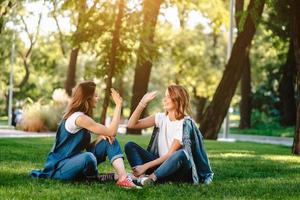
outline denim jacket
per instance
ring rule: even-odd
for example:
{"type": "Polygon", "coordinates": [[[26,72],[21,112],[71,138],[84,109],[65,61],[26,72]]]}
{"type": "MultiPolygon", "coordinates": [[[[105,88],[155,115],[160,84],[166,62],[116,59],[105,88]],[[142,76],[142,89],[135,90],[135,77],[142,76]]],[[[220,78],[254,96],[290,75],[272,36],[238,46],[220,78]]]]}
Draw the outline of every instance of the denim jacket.
{"type": "MultiPolygon", "coordinates": [[[[183,123],[183,134],[182,139],[184,152],[185,152],[190,162],[192,169],[192,175],[193,183],[196,184],[202,183],[208,178],[212,179],[214,174],[210,166],[210,163],[203,145],[203,137],[192,118],[186,116],[183,123]]],[[[152,134],[147,150],[153,153],[158,156],[158,136],[159,128],[155,127],[152,134]]]]}

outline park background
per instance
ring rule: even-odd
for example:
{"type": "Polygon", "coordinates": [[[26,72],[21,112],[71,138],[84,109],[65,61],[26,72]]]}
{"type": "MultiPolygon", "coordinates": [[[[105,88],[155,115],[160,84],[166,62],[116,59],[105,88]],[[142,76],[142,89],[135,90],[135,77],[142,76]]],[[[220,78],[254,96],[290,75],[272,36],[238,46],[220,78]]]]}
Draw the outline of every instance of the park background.
{"type": "MultiPolygon", "coordinates": [[[[76,185],[45,180],[44,181],[28,180],[27,175],[32,168],[42,168],[45,156],[51,147],[54,137],[33,139],[0,139],[0,192],[5,199],[20,198],[39,198],[60,199],[64,197],[79,198],[88,190],[92,199],[98,197],[92,190],[108,191],[104,198],[138,198],[138,194],[146,198],[167,198],[174,195],[172,191],[181,198],[200,197],[212,199],[297,199],[300,184],[299,167],[300,139],[299,141],[300,109],[298,105],[300,79],[300,3],[296,0],[230,0],[110,0],[43,0],[29,1],[1,0],[0,17],[0,120],[1,132],[16,130],[31,132],[55,132],[74,86],[82,80],[92,80],[96,82],[101,97],[93,116],[101,123],[108,123],[114,106],[109,97],[109,88],[116,88],[123,98],[122,123],[124,124],[146,91],[159,90],[159,96],[149,104],[144,115],[162,112],[162,100],[166,87],[170,84],[181,84],[187,89],[191,97],[192,115],[202,132],[216,178],[212,186],[207,187],[184,185],[165,185],[157,190],[149,188],[133,194],[120,190],[111,185],[104,186],[80,184],[76,185]],[[292,145],[281,146],[243,142],[230,143],[217,141],[223,131],[231,134],[275,136],[281,139],[292,138],[292,145]],[[36,189],[41,193],[33,193],[36,189]],[[28,192],[22,192],[27,187],[28,192]]],[[[119,136],[122,144],[129,140],[138,140],[146,147],[151,130],[141,131],[121,129],[124,135],[119,136]]],[[[106,162],[100,169],[106,171],[111,170],[106,162]]]]}

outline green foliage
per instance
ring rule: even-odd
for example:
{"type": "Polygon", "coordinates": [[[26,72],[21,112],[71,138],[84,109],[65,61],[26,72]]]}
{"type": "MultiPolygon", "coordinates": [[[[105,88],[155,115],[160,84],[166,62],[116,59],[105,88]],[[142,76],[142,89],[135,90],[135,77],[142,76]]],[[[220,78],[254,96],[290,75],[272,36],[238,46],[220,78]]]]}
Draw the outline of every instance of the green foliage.
{"type": "MultiPolygon", "coordinates": [[[[0,147],[1,151],[0,164],[0,172],[1,176],[0,183],[0,194],[3,199],[97,199],[133,199],[170,199],[176,197],[176,199],[266,199],[298,199],[300,195],[299,187],[300,179],[299,158],[290,154],[290,148],[276,145],[267,145],[241,142],[231,143],[211,141],[205,141],[205,146],[207,150],[215,176],[213,183],[207,187],[200,185],[173,183],[161,184],[145,188],[141,190],[127,190],[119,188],[112,182],[103,184],[96,183],[74,182],[63,182],[55,180],[36,180],[28,177],[28,173],[33,169],[42,168],[46,158],[55,138],[13,139],[0,139],[0,147]]],[[[149,136],[118,136],[122,148],[127,141],[137,141],[145,148],[150,138],[149,136]]],[[[110,172],[113,170],[109,160],[99,165],[99,172],[110,172]]],[[[125,165],[127,170],[130,170],[128,162],[125,158],[125,165]]]]}
{"type": "Polygon", "coordinates": [[[269,10],[270,15],[265,15],[263,19],[264,23],[259,27],[256,35],[253,42],[251,50],[251,58],[252,86],[253,98],[252,96],[253,104],[253,108],[255,109],[253,118],[255,127],[268,127],[279,126],[279,114],[280,116],[279,107],[280,100],[279,97],[279,92],[278,90],[280,81],[282,76],[280,68],[285,64],[288,50],[289,42],[281,35],[277,34],[274,28],[270,28],[272,25],[277,23],[276,21],[272,22],[268,20],[273,14],[269,10]]]}
{"type": "Polygon", "coordinates": [[[279,115],[278,110],[270,108],[266,108],[267,112],[272,112],[270,113],[262,112],[262,111],[255,109],[252,111],[251,120],[251,127],[259,129],[280,128],[279,127],[279,115]]]}

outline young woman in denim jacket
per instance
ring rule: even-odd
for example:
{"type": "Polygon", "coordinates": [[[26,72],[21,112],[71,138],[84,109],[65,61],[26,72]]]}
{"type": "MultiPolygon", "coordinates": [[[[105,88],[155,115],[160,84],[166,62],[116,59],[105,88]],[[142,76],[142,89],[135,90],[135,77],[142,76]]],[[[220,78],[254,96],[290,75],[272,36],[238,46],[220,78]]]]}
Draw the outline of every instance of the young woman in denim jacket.
{"type": "Polygon", "coordinates": [[[92,118],[92,112],[98,101],[98,94],[96,90],[96,84],[91,81],[85,81],[80,83],[74,88],[72,97],[58,129],[54,145],[48,156],[43,170],[33,170],[30,175],[33,177],[46,178],[52,178],[62,180],[78,180],[87,179],[104,181],[108,179],[113,180],[114,178],[114,173],[99,175],[97,165],[108,157],[117,174],[118,178],[117,185],[123,187],[128,188],[137,187],[131,180],[127,178],[127,174],[124,167],[123,156],[119,143],[115,138],[120,119],[120,115],[122,104],[122,99],[118,93],[113,89],[111,91],[111,95],[113,100],[116,105],[111,124],[107,127],[94,121],[92,118]],[[98,136],[94,142],[90,142],[91,138],[90,131],[98,136]]]}
{"type": "Polygon", "coordinates": [[[134,142],[128,142],[125,146],[125,152],[132,168],[134,177],[139,177],[138,182],[142,185],[150,184],[157,181],[161,182],[168,181],[178,181],[209,184],[212,181],[213,175],[207,156],[203,146],[201,134],[195,125],[194,121],[189,117],[186,114],[189,109],[189,96],[187,92],[182,86],[176,85],[172,85],[167,88],[163,102],[165,112],[156,114],[142,119],[139,119],[142,112],[148,103],[156,96],[157,92],[151,92],[144,95],[144,96],[128,121],[128,128],[141,129],[155,126],[147,151],[134,142]]]}

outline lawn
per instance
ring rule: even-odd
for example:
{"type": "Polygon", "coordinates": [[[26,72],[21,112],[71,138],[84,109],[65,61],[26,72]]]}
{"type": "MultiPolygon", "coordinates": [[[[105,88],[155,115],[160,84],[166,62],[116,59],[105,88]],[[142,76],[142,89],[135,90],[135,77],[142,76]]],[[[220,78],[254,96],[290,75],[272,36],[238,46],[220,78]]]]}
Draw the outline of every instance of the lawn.
{"type": "MultiPolygon", "coordinates": [[[[0,139],[0,199],[108,199],[214,199],[300,199],[300,158],[290,154],[290,148],[282,146],[258,144],[242,142],[230,143],[225,143],[213,141],[205,141],[205,143],[215,175],[214,182],[208,186],[201,185],[179,184],[169,183],[148,187],[141,190],[127,190],[119,188],[112,183],[103,184],[95,183],[90,184],[84,183],[64,182],[53,180],[35,180],[28,177],[29,171],[34,168],[42,168],[45,157],[52,145],[53,138],[33,138],[29,139],[0,139]]],[[[145,146],[149,140],[149,136],[117,136],[123,145],[126,141],[133,140],[145,146]]],[[[110,165],[107,161],[99,166],[100,172],[107,172],[111,171],[110,165]]],[[[128,161],[125,165],[129,171],[128,161]]]]}

